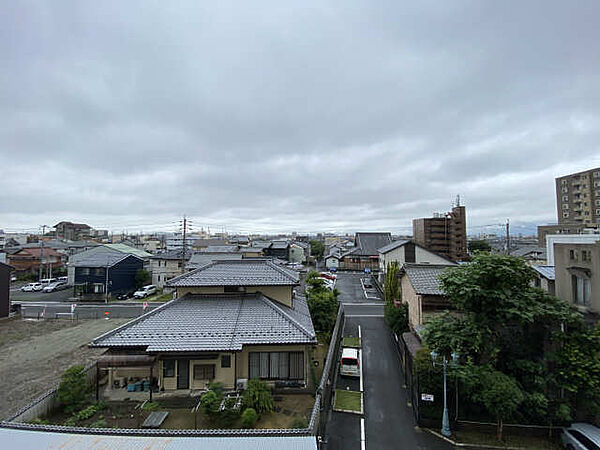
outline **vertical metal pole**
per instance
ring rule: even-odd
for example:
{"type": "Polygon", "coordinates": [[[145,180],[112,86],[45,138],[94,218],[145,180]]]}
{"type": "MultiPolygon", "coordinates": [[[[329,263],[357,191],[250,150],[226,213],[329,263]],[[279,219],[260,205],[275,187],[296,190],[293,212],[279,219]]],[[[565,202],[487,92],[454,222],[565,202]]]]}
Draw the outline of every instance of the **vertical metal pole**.
{"type": "Polygon", "coordinates": [[[152,384],[153,376],[153,367],[154,366],[150,365],[150,372],[149,397],[150,402],[152,402],[152,394],[153,382],[152,384]]]}
{"type": "Polygon", "coordinates": [[[447,404],[447,361],[444,355],[443,364],[443,370],[444,392],[444,401],[443,420],[441,434],[447,437],[451,436],[451,433],[449,425],[449,420],[447,404]]]}
{"type": "Polygon", "coordinates": [[[97,362],[96,365],[96,401],[99,401],[99,368],[97,362]]]}

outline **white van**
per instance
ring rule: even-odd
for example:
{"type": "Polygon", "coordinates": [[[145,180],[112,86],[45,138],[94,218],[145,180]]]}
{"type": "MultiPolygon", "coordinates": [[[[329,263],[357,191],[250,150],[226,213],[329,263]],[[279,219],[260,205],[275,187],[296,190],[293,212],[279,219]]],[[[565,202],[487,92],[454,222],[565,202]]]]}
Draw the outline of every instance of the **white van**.
{"type": "Polygon", "coordinates": [[[51,283],[55,282],[58,280],[55,278],[43,278],[45,279],[40,279],[39,282],[44,285],[47,285],[51,283]]]}
{"type": "Polygon", "coordinates": [[[359,349],[351,348],[343,348],[340,363],[340,376],[360,377],[359,358],[359,349]]]}

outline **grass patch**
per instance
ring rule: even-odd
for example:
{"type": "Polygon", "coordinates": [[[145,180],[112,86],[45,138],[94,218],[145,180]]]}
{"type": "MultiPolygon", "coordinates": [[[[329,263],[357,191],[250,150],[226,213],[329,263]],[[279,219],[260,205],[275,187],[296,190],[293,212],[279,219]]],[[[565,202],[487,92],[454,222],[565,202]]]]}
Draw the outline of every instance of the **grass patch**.
{"type": "Polygon", "coordinates": [[[495,433],[486,433],[478,431],[456,431],[454,437],[458,443],[472,444],[485,446],[486,445],[502,447],[514,447],[530,449],[551,450],[557,450],[561,448],[559,444],[545,437],[510,435],[505,428],[503,436],[503,441],[498,441],[496,437],[495,433]]]}
{"type": "Polygon", "coordinates": [[[357,348],[361,348],[361,339],[357,337],[344,337],[342,341],[342,346],[344,347],[357,348]]]}
{"type": "Polygon", "coordinates": [[[335,390],[335,398],[334,409],[337,410],[351,411],[353,412],[362,413],[362,393],[357,391],[341,390],[335,390]]]}

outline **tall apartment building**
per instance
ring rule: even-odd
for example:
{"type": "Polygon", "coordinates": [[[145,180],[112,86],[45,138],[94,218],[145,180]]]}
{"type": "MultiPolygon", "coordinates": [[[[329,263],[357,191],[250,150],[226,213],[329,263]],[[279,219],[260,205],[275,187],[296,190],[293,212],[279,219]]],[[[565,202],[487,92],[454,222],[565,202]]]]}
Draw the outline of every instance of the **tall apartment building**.
{"type": "Polygon", "coordinates": [[[467,245],[466,220],[466,211],[464,206],[455,206],[451,212],[443,214],[436,214],[431,218],[425,218],[413,219],[413,238],[416,243],[421,245],[429,250],[447,257],[455,261],[459,261],[468,259],[467,245]]]}
{"type": "Polygon", "coordinates": [[[556,178],[557,216],[559,225],[566,224],[579,224],[592,227],[600,223],[600,167],[585,171],[556,178]]]}

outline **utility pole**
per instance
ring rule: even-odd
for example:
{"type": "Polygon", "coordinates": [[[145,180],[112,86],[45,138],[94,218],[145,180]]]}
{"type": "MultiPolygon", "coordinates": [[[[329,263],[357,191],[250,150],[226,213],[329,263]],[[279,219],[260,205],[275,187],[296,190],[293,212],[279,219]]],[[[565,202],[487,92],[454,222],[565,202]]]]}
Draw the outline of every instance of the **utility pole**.
{"type": "Polygon", "coordinates": [[[184,214],[183,219],[180,223],[182,226],[182,242],[181,265],[181,274],[185,273],[185,269],[187,250],[187,236],[188,226],[191,226],[191,221],[189,221],[184,214]]]}
{"type": "Polygon", "coordinates": [[[507,219],[506,224],[506,254],[509,255],[510,253],[510,240],[509,223],[509,219],[507,219]]]}
{"type": "Polygon", "coordinates": [[[43,256],[44,244],[43,237],[45,234],[45,228],[49,226],[45,225],[41,225],[42,231],[42,237],[40,243],[40,255],[39,276],[39,280],[41,280],[43,275],[43,256]]]}

